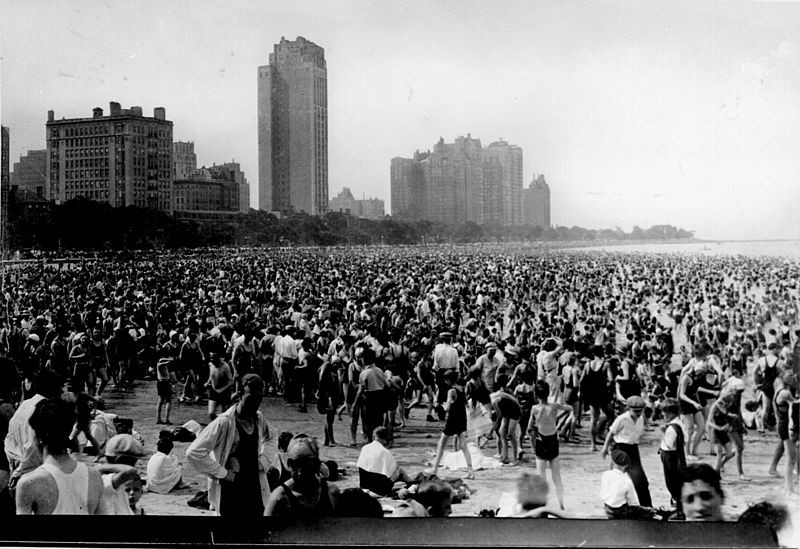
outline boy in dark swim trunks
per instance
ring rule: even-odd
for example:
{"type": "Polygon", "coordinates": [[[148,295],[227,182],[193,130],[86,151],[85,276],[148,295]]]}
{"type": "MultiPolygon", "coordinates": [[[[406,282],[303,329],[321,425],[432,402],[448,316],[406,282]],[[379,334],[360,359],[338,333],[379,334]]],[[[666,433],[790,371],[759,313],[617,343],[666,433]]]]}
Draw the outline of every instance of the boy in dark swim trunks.
{"type": "Polygon", "coordinates": [[[160,356],[156,365],[157,377],[157,392],[159,399],[157,407],[157,419],[156,424],[162,424],[171,425],[170,417],[173,389],[173,384],[178,383],[175,375],[170,369],[173,359],[168,356],[168,350],[164,349],[159,351],[160,356]],[[162,408],[165,408],[165,418],[162,422],[162,408]]]}
{"type": "Polygon", "coordinates": [[[556,489],[556,493],[560,507],[564,509],[563,496],[563,486],[560,474],[559,445],[556,423],[559,413],[564,412],[574,414],[572,406],[548,402],[548,396],[550,392],[550,387],[546,381],[540,380],[534,385],[534,394],[539,403],[533,406],[530,424],[528,429],[534,454],[536,458],[538,474],[544,478],[547,465],[550,464],[551,476],[556,489]]]}

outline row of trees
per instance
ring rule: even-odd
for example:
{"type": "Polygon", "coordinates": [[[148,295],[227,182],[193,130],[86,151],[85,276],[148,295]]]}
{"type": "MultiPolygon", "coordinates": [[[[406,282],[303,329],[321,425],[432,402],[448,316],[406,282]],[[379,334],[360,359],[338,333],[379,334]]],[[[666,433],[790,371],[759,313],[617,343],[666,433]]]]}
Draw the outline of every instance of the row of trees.
{"type": "Polygon", "coordinates": [[[669,225],[657,225],[645,230],[638,227],[627,233],[618,228],[613,230],[594,230],[577,227],[508,227],[482,226],[469,222],[455,227],[428,221],[401,221],[388,216],[380,220],[366,220],[335,212],[320,217],[298,214],[283,218],[255,210],[219,221],[205,222],[178,220],[164,212],[136,207],[113,208],[107,204],[77,197],[61,205],[53,205],[49,215],[18,217],[12,224],[9,232],[11,248],[68,249],[110,249],[171,248],[232,245],[265,246],[361,245],[522,241],[561,241],[606,242],[634,240],[671,240],[692,238],[692,233],[669,225]]]}

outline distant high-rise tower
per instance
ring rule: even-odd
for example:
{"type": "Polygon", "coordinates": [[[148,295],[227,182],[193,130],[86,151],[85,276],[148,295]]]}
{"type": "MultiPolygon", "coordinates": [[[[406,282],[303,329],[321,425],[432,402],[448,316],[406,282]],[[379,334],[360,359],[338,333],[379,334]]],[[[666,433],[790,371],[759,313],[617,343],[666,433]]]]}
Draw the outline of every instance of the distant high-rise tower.
{"type": "Polygon", "coordinates": [[[314,215],[323,214],[328,208],[328,151],[327,74],[323,48],[299,36],[294,42],[282,38],[269,56],[269,65],[258,67],[259,209],[268,211],[303,212],[314,215]]]}
{"type": "Polygon", "coordinates": [[[544,176],[540,174],[530,184],[529,188],[523,190],[523,225],[538,226],[546,229],[551,226],[550,211],[550,191],[549,186],[546,182],[544,176]]]}
{"type": "Polygon", "coordinates": [[[499,183],[497,191],[498,205],[498,210],[491,212],[497,223],[503,226],[514,226],[522,224],[523,155],[520,146],[510,145],[502,139],[490,144],[485,150],[486,159],[496,160],[499,165],[499,183]]]}
{"type": "Polygon", "coordinates": [[[5,250],[7,239],[7,231],[9,226],[8,221],[8,201],[10,185],[9,163],[10,161],[10,134],[8,128],[4,126],[0,126],[0,246],[5,250]]]}

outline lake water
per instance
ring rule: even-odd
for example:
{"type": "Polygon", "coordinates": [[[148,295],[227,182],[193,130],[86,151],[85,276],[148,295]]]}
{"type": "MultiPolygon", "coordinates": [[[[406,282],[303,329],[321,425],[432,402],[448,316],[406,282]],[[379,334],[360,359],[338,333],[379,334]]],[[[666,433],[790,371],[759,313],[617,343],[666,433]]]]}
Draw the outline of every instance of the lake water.
{"type": "Polygon", "coordinates": [[[684,253],[712,255],[739,255],[756,256],[787,257],[800,260],[800,240],[787,240],[783,241],[729,241],[686,243],[645,244],[623,245],[613,245],[583,248],[576,248],[580,250],[595,250],[637,253],[684,253]]]}

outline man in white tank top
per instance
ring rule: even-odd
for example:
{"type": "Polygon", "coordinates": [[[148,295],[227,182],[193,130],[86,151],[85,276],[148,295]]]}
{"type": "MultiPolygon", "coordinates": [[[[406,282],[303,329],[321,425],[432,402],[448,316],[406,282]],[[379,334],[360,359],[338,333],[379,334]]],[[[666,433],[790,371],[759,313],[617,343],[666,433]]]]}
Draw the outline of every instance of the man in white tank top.
{"type": "Polygon", "coordinates": [[[103,488],[101,477],[97,471],[74,459],[68,454],[69,435],[74,424],[74,416],[72,407],[62,401],[45,399],[38,403],[30,419],[30,423],[42,448],[43,464],[32,471],[22,476],[17,486],[16,495],[17,514],[73,514],[86,515],[99,513],[103,488]]]}

